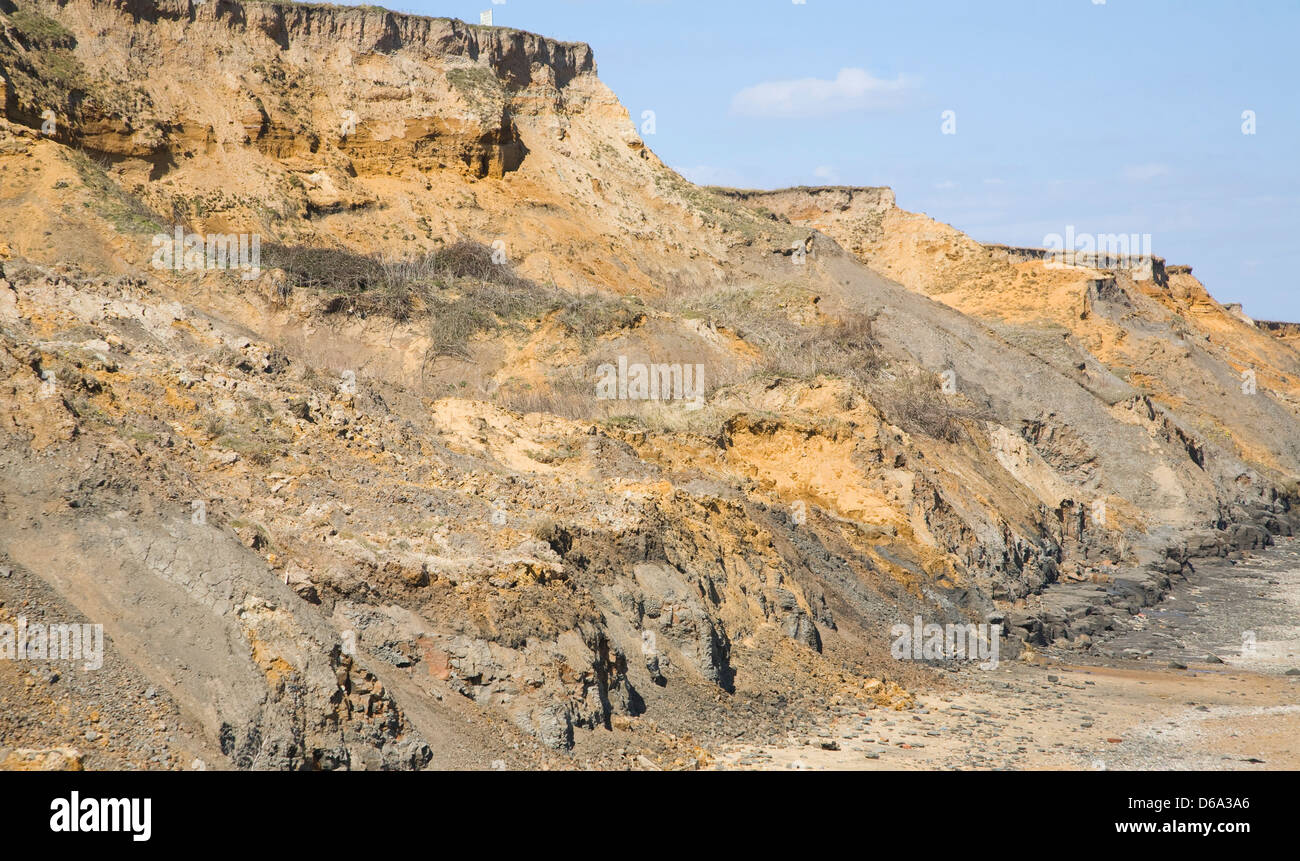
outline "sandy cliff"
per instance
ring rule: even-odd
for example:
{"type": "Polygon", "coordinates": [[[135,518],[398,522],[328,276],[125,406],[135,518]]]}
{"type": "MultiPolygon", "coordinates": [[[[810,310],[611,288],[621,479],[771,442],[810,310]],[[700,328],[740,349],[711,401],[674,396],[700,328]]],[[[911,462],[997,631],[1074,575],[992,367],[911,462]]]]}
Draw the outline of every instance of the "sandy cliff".
{"type": "Polygon", "coordinates": [[[1156,596],[1199,558],[1261,547],[1298,527],[1297,350],[1217,304],[1187,270],[1165,266],[1157,283],[1102,269],[1049,270],[1032,255],[978,244],[954,229],[899,209],[888,189],[716,190],[688,184],[653,155],[596,71],[590,48],[509,30],[360,9],[275,3],[0,2],[4,118],[0,122],[0,461],[2,614],[48,612],[102,621],[118,664],[111,675],[15,688],[17,712],[51,714],[43,732],[0,722],[0,747],[87,747],[89,764],[263,768],[707,765],[722,739],[773,739],[825,709],[904,706],[926,669],[889,657],[889,626],[913,618],[1007,622],[1009,656],[1025,642],[1075,648],[1156,596]],[[156,236],[256,234],[263,256],[258,269],[158,268],[156,236]],[[601,370],[642,364],[666,387],[689,366],[704,383],[687,397],[602,397],[601,370]],[[155,698],[119,697],[90,743],[76,705],[152,687],[155,698]],[[161,748],[132,741],[134,723],[161,721],[176,740],[161,748]]]}

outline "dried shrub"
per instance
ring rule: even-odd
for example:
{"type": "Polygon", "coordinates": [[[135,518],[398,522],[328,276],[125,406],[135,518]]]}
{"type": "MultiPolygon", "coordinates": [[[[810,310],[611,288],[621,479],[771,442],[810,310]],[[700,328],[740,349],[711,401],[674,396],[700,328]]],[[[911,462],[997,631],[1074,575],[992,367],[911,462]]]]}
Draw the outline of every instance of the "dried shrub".
{"type": "Polygon", "coordinates": [[[961,441],[966,435],[964,422],[974,420],[986,418],[957,395],[943,393],[936,375],[920,372],[911,372],[881,383],[874,387],[872,399],[887,420],[909,432],[953,443],[961,441]]]}
{"type": "Polygon", "coordinates": [[[775,291],[748,287],[728,287],[693,296],[678,306],[677,311],[724,326],[761,351],[764,359],[758,373],[790,379],[811,379],[820,375],[840,377],[861,386],[871,385],[884,363],[873,330],[873,316],[857,312],[850,312],[827,322],[806,324],[793,320],[781,305],[799,304],[802,295],[783,295],[775,291]]]}

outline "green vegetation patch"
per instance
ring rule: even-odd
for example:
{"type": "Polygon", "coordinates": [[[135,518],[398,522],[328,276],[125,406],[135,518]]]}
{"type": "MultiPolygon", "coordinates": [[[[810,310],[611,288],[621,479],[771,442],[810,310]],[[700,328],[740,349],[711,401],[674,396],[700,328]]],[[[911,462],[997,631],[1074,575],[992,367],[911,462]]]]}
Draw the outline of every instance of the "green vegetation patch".
{"type": "Polygon", "coordinates": [[[453,68],[446,72],[448,81],[456,91],[478,110],[484,113],[498,113],[504,108],[506,93],[503,83],[493,71],[485,66],[473,65],[453,68]]]}
{"type": "Polygon", "coordinates": [[[56,47],[69,48],[76,43],[71,33],[60,22],[33,9],[20,7],[8,14],[9,20],[24,42],[39,48],[51,48],[56,47]]]}
{"type": "Polygon", "coordinates": [[[137,198],[124,191],[91,156],[84,151],[78,150],[71,153],[70,158],[82,183],[93,196],[93,201],[88,204],[100,216],[111,223],[120,233],[155,234],[165,231],[153,213],[137,198]]]}

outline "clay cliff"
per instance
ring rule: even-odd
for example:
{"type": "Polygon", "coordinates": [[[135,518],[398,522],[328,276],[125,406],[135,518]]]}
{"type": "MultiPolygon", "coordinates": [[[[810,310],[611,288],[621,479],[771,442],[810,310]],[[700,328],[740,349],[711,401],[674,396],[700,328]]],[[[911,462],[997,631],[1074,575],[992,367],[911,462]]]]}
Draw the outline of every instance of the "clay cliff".
{"type": "Polygon", "coordinates": [[[95,620],[105,626],[108,672],[21,683],[12,662],[12,712],[42,719],[0,723],[0,747],[67,748],[97,766],[281,768],[704,767],[723,740],[776,738],[832,709],[903,707],[927,668],[890,658],[888,628],[909,620],[1004,622],[1008,656],[1022,649],[1092,649],[1091,636],[1153,600],[1200,557],[1256,550],[1300,526],[1296,341],[1219,306],[1185,267],[1158,265],[1155,278],[1079,265],[1050,269],[1035,252],[980,245],[954,229],[899,209],[887,188],[746,192],[695,187],[661,163],[598,75],[590,48],[515,31],[359,8],[244,2],[0,1],[0,259],[1,615],[95,620]],[[240,236],[218,266],[207,246],[213,235],[240,236]],[[160,725],[165,744],[131,728],[160,725]]]}

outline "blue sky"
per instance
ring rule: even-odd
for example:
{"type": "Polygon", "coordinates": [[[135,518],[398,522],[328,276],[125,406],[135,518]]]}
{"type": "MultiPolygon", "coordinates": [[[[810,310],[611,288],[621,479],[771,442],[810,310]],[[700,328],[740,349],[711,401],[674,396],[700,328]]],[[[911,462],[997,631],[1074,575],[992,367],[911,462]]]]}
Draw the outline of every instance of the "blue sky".
{"type": "Polygon", "coordinates": [[[654,110],[656,129],[645,139],[666,162],[697,182],[765,188],[804,184],[889,185],[902,206],[952,224],[980,240],[1040,246],[1049,233],[1150,234],[1153,254],[1191,266],[1219,301],[1241,301],[1253,317],[1300,321],[1300,268],[1291,260],[1300,230],[1300,2],[1289,0],[820,0],[511,0],[398,0],[398,10],[477,21],[480,10],[493,8],[496,23],[593,45],[601,77],[636,117],[654,110]],[[943,112],[955,112],[956,134],[943,134],[943,112]],[[1254,111],[1255,134],[1243,134],[1244,111],[1254,111]]]}

